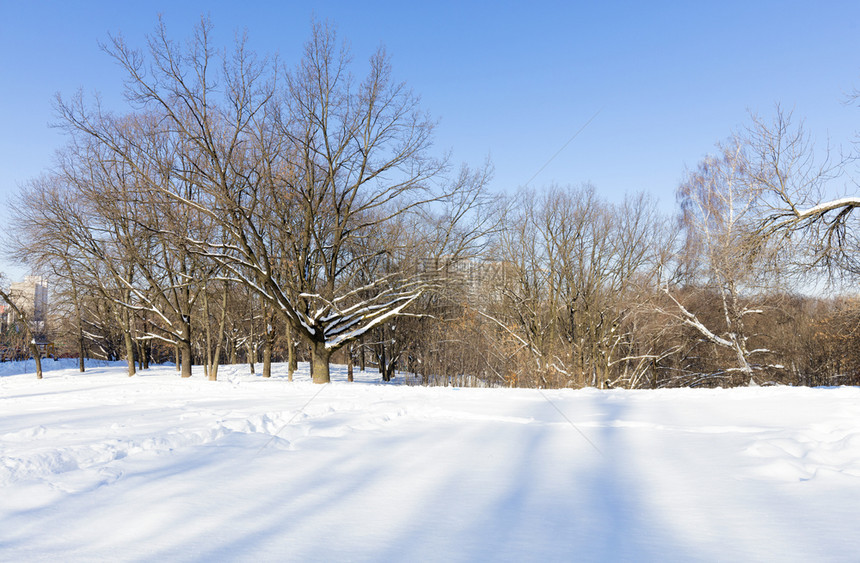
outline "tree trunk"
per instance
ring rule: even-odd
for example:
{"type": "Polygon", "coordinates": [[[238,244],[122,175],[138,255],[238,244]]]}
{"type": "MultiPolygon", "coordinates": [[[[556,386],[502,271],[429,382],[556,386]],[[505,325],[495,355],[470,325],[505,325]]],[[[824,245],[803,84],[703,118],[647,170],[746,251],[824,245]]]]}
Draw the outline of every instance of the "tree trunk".
{"type": "Polygon", "coordinates": [[[143,362],[143,369],[148,370],[150,366],[151,350],[151,340],[146,340],[143,344],[142,350],[143,362]]]}
{"type": "MultiPolygon", "coordinates": [[[[70,277],[71,287],[73,295],[73,300],[75,308],[77,334],[79,353],[78,369],[81,373],[85,373],[85,343],[82,317],[80,301],[77,286],[75,282],[74,277],[70,277]]],[[[67,258],[64,258],[65,265],[70,274],[73,271],[67,258]]]]}
{"type": "MultiPolygon", "coordinates": [[[[120,318],[121,318],[124,335],[124,343],[125,345],[129,377],[135,375],[135,347],[132,335],[132,329],[133,320],[128,306],[123,306],[121,312],[120,318]]],[[[122,295],[123,301],[128,305],[131,301],[131,294],[130,290],[125,290],[122,295]]],[[[125,279],[130,282],[133,278],[133,266],[130,266],[126,273],[125,279]]]]}
{"type": "Polygon", "coordinates": [[[213,381],[217,380],[217,375],[221,357],[222,345],[223,347],[227,312],[227,301],[229,293],[229,286],[225,283],[224,291],[221,304],[221,315],[219,322],[214,353],[213,358],[213,362],[210,366],[209,373],[209,379],[213,381]]]}
{"type": "Polygon", "coordinates": [[[204,310],[203,316],[205,320],[205,329],[204,333],[206,350],[205,355],[205,373],[208,377],[209,380],[215,380],[214,377],[217,377],[217,373],[213,378],[212,369],[213,362],[212,351],[211,322],[208,294],[208,288],[204,286],[202,292],[203,294],[204,310]]]}
{"type": "Polygon", "coordinates": [[[144,366],[144,359],[145,355],[143,342],[137,340],[135,348],[136,348],[138,369],[141,370],[145,369],[144,366]]]}
{"type": "Polygon", "coordinates": [[[33,356],[35,364],[36,375],[37,379],[42,379],[43,377],[40,352],[38,348],[32,335],[28,333],[30,351],[33,356]]]}
{"type": "Polygon", "coordinates": [[[190,317],[183,315],[183,321],[181,329],[181,335],[182,337],[178,343],[181,356],[181,378],[187,378],[192,376],[192,347],[191,334],[190,317]]]}
{"type": "Polygon", "coordinates": [[[270,378],[271,376],[272,345],[271,338],[267,335],[264,342],[263,351],[263,372],[262,376],[265,378],[270,378]]]}
{"type": "Polygon", "coordinates": [[[321,384],[330,383],[330,378],[329,363],[331,355],[331,351],[325,348],[325,342],[314,342],[312,346],[312,379],[314,383],[321,384]]]}
{"type": "Polygon", "coordinates": [[[85,342],[83,332],[79,324],[79,333],[78,337],[79,351],[79,355],[78,368],[81,373],[85,372],[85,342]]]}
{"type": "Polygon", "coordinates": [[[179,349],[181,357],[181,378],[189,378],[192,374],[192,349],[190,341],[181,341],[179,344],[179,349]]]}
{"type": "Polygon", "coordinates": [[[293,334],[293,330],[291,327],[287,326],[288,358],[288,377],[289,381],[293,381],[293,377],[294,373],[297,369],[297,352],[296,345],[293,334]]]}
{"type": "Polygon", "coordinates": [[[128,330],[124,331],[124,338],[128,368],[128,376],[130,377],[136,374],[135,366],[135,356],[134,351],[135,347],[130,330],[129,328],[128,330]]]}
{"type": "Polygon", "coordinates": [[[384,382],[385,381],[386,373],[385,369],[387,362],[385,345],[383,341],[380,341],[377,345],[377,350],[376,354],[377,358],[378,370],[384,382]]]}
{"type": "Polygon", "coordinates": [[[263,356],[263,378],[271,378],[271,366],[273,342],[273,330],[272,323],[273,321],[270,309],[267,307],[263,316],[264,323],[263,356]]]}
{"type": "Polygon", "coordinates": [[[747,380],[740,383],[742,384],[749,384],[752,380],[754,383],[753,371],[747,358],[748,354],[744,346],[736,336],[732,338],[735,349],[736,356],[740,367],[746,379],[747,380]]]}
{"type": "Polygon", "coordinates": [[[383,379],[384,381],[389,382],[393,379],[396,369],[396,360],[390,360],[385,366],[384,370],[383,379]]]}
{"type": "Polygon", "coordinates": [[[255,334],[254,331],[254,322],[253,309],[252,311],[250,325],[249,336],[246,342],[248,361],[251,375],[255,375],[255,365],[257,358],[257,350],[254,341],[255,334]]]}
{"type": "Polygon", "coordinates": [[[353,352],[353,347],[350,343],[347,353],[348,357],[348,361],[347,365],[348,369],[348,382],[353,382],[354,380],[353,371],[354,367],[353,352]]]}

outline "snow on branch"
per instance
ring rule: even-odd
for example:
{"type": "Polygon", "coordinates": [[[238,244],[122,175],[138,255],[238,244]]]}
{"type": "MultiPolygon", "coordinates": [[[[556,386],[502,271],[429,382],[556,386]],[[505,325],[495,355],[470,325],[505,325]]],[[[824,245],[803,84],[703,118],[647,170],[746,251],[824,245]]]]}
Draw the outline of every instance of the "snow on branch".
{"type": "Polygon", "coordinates": [[[844,208],[847,209],[860,207],[860,197],[845,197],[822,203],[805,210],[794,210],[794,214],[797,220],[802,221],[802,220],[813,219],[820,217],[831,211],[844,208]]]}
{"type": "MultiPolygon", "coordinates": [[[[325,344],[326,349],[335,350],[341,345],[349,341],[359,337],[374,327],[397,315],[420,296],[423,292],[417,292],[412,297],[407,299],[401,304],[382,315],[378,316],[369,322],[349,332],[340,335],[325,344]]],[[[396,300],[388,304],[393,304],[396,300]]]]}
{"type": "Polygon", "coordinates": [[[715,334],[711,331],[692,313],[683,306],[671,293],[667,287],[663,287],[663,291],[675,304],[681,312],[681,319],[684,324],[695,329],[708,340],[717,345],[728,348],[734,348],[733,343],[715,334]]]}

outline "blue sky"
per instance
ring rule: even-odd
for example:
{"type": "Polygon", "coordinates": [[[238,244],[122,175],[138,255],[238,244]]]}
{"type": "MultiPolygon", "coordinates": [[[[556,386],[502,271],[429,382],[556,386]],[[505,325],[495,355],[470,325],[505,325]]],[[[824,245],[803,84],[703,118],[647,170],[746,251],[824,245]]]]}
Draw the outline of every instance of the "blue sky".
{"type": "MultiPolygon", "coordinates": [[[[0,0],[0,202],[14,195],[18,186],[51,166],[53,152],[65,142],[61,132],[51,128],[54,94],[72,95],[78,88],[100,93],[109,104],[121,110],[121,74],[97,43],[120,31],[130,43],[141,45],[161,12],[173,37],[184,40],[203,13],[210,14],[219,44],[229,46],[236,31],[248,30],[251,46],[260,52],[275,52],[288,64],[295,61],[309,33],[312,17],[332,22],[353,50],[357,71],[379,44],[385,45],[393,60],[394,74],[421,95],[424,109],[440,120],[435,141],[438,151],[450,151],[454,161],[480,165],[488,155],[495,165],[494,190],[511,193],[527,182],[598,111],[597,117],[531,182],[532,186],[591,183],[610,199],[621,199],[626,192],[645,191],[654,195],[667,213],[674,208],[674,191],[687,167],[692,167],[720,141],[748,122],[748,111],[770,115],[777,101],[803,119],[819,143],[849,144],[860,127],[860,108],[844,104],[848,93],[860,86],[860,2],[697,2],[444,2],[153,2],[27,2],[0,0]]],[[[18,278],[23,272],[0,259],[0,269],[18,278]]],[[[0,209],[0,225],[9,219],[0,209]]]]}

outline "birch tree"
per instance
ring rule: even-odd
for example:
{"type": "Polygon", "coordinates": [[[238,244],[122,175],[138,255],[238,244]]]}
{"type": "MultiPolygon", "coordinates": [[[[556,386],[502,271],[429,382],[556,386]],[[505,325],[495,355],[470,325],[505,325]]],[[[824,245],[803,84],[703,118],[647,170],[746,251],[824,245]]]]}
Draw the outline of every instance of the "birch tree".
{"type": "Polygon", "coordinates": [[[750,301],[773,286],[778,272],[773,270],[766,239],[754,236],[754,222],[761,189],[754,175],[750,174],[744,141],[738,137],[719,147],[719,154],[705,158],[694,171],[689,172],[677,193],[680,209],[679,219],[684,238],[680,257],[681,277],[688,291],[679,293],[678,287],[666,282],[661,288],[673,305],[661,311],[672,316],[710,345],[728,351],[733,355],[735,366],[724,370],[730,374],[739,372],[747,383],[756,371],[763,368],[762,362],[755,360],[768,352],[766,348],[752,348],[746,325],[750,315],[760,315],[765,312],[750,301]],[[698,291],[710,292],[718,300],[720,316],[709,325],[700,314],[685,305],[682,294],[691,295],[698,291]]]}

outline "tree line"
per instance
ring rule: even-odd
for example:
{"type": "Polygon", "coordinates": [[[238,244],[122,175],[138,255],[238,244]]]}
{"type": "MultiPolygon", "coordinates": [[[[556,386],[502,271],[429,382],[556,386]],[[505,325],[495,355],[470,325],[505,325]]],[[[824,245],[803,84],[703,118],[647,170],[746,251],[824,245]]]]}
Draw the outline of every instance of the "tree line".
{"type": "MultiPolygon", "coordinates": [[[[678,189],[678,216],[667,218],[646,194],[630,194],[621,202],[606,201],[591,185],[521,189],[509,198],[487,192],[491,165],[455,167],[433,149],[433,122],[408,86],[394,79],[388,55],[381,48],[368,59],[362,79],[354,78],[354,61],[328,25],[316,24],[295,68],[255,54],[241,37],[229,52],[212,45],[210,24],[204,19],[187,42],[175,42],[161,23],[141,51],[114,36],[103,48],[124,70],[128,111],[117,114],[81,94],[56,100],[58,118],[69,139],[54,170],[26,184],[15,205],[15,227],[10,231],[13,255],[50,279],[54,312],[50,335],[67,354],[128,361],[129,376],[155,362],[173,361],[184,378],[199,364],[213,381],[222,363],[262,362],[263,376],[270,376],[272,361],[289,362],[291,378],[299,360],[310,362],[314,382],[327,383],[332,360],[356,369],[377,369],[385,381],[401,373],[415,383],[537,387],[647,387],[761,384],[857,384],[860,380],[857,330],[860,314],[855,298],[812,298],[798,291],[810,270],[850,278],[857,270],[852,212],[860,198],[825,199],[824,190],[845,172],[850,159],[817,159],[808,137],[782,110],[772,123],[756,119],[688,173],[678,189]]],[[[22,332],[9,326],[5,340],[22,332]]]]}

